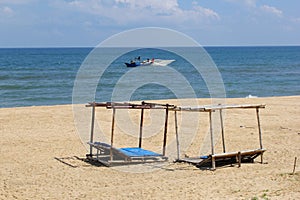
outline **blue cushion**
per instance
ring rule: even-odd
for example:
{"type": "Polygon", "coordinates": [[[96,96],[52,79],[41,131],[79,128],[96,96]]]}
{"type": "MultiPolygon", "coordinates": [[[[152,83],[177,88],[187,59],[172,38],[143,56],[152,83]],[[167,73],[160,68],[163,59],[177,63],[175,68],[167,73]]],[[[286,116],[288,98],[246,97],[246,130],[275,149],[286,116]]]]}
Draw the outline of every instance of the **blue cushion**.
{"type": "Polygon", "coordinates": [[[208,159],[210,157],[208,156],[200,156],[201,159],[208,159]]]}
{"type": "Polygon", "coordinates": [[[131,157],[148,156],[160,156],[162,155],[151,151],[136,147],[130,147],[128,148],[120,148],[119,150],[126,155],[131,157]]]}

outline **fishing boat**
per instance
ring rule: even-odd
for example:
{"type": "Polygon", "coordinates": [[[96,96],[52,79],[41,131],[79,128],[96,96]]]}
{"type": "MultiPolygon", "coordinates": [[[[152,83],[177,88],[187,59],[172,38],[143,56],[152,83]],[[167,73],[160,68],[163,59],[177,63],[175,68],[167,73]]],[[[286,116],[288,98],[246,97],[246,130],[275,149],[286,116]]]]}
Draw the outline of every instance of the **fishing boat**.
{"type": "Polygon", "coordinates": [[[154,63],[154,58],[145,60],[141,62],[140,59],[140,57],[136,58],[138,59],[133,60],[129,63],[126,62],[125,65],[128,67],[133,67],[142,66],[146,66],[150,65],[154,63]]]}

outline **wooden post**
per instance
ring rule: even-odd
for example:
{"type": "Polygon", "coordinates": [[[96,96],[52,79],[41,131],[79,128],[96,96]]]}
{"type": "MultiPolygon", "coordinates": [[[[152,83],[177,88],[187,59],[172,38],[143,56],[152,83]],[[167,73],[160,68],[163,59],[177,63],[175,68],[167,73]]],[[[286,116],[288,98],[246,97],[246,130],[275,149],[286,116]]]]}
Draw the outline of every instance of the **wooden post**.
{"type": "MultiPolygon", "coordinates": [[[[92,105],[92,113],[91,128],[90,143],[93,143],[94,131],[94,127],[95,113],[95,102],[93,102],[92,105]]],[[[92,153],[93,149],[93,148],[90,144],[90,154],[91,158],[92,156],[93,151],[92,153]]]]}
{"type": "Polygon", "coordinates": [[[295,174],[296,165],[297,161],[297,157],[295,157],[293,170],[292,174],[295,174]]]}
{"type": "Polygon", "coordinates": [[[139,143],[139,148],[143,147],[142,146],[142,138],[143,124],[144,113],[144,109],[142,107],[141,112],[140,124],[140,128],[139,143]]]}
{"type": "Polygon", "coordinates": [[[163,147],[163,156],[165,156],[166,151],[166,147],[167,133],[168,118],[168,103],[166,106],[165,122],[164,132],[163,147]]]}
{"type": "Polygon", "coordinates": [[[210,125],[210,129],[211,141],[211,154],[214,155],[214,140],[213,133],[212,118],[212,111],[209,111],[209,119],[210,123],[209,121],[210,125]]]}
{"type": "Polygon", "coordinates": [[[259,135],[260,149],[264,148],[263,147],[262,142],[262,137],[261,128],[259,114],[259,109],[257,106],[256,110],[257,118],[258,127],[259,135]]]}
{"type": "Polygon", "coordinates": [[[174,112],[175,120],[175,132],[176,136],[177,150],[177,158],[179,161],[180,157],[180,151],[179,138],[178,131],[177,116],[177,111],[174,112]]]}
{"type": "Polygon", "coordinates": [[[239,150],[237,157],[238,155],[238,167],[241,167],[241,160],[242,162],[241,152],[239,150]]]}
{"type": "Polygon", "coordinates": [[[115,114],[116,110],[117,109],[113,108],[112,122],[111,135],[111,140],[110,155],[110,159],[112,162],[113,158],[112,148],[113,146],[114,129],[115,119],[115,114]]]}
{"type": "MultiPolygon", "coordinates": [[[[259,114],[259,109],[260,108],[256,107],[256,111],[257,119],[258,127],[259,135],[260,149],[264,148],[263,147],[262,142],[262,137],[261,128],[259,114]]],[[[263,152],[261,155],[261,163],[263,163],[263,152]]]]}
{"type": "Polygon", "coordinates": [[[212,162],[212,168],[214,171],[216,167],[215,163],[215,159],[213,155],[214,155],[214,139],[213,134],[212,119],[212,112],[210,109],[209,114],[210,128],[211,142],[211,146],[212,162]]]}
{"type": "Polygon", "coordinates": [[[215,170],[216,168],[215,157],[212,156],[212,170],[215,170]]]}
{"type": "Polygon", "coordinates": [[[219,113],[220,111],[220,116],[221,130],[222,138],[223,150],[224,154],[226,152],[225,145],[224,131],[223,118],[222,113],[222,109],[220,109],[219,113]]]}

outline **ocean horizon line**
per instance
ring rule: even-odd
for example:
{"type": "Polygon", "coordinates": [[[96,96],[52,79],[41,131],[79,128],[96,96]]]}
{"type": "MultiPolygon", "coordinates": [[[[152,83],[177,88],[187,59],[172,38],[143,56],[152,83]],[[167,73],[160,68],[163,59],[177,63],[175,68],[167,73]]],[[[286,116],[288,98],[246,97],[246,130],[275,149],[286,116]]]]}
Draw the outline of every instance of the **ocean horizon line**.
{"type": "MultiPolygon", "coordinates": [[[[9,47],[0,47],[0,49],[78,49],[82,48],[83,49],[91,49],[99,47],[97,46],[31,46],[13,46],[9,47]]],[[[253,44],[255,45],[200,45],[200,47],[223,47],[300,47],[300,44],[291,44],[277,45],[267,44],[263,45],[257,44],[253,44]]],[[[173,48],[184,48],[189,47],[191,48],[196,47],[198,46],[170,46],[173,48]]],[[[142,48],[140,47],[119,47],[115,46],[117,47],[100,47],[103,48],[142,48]]],[[[160,47],[144,47],[147,48],[162,48],[160,47]]]]}

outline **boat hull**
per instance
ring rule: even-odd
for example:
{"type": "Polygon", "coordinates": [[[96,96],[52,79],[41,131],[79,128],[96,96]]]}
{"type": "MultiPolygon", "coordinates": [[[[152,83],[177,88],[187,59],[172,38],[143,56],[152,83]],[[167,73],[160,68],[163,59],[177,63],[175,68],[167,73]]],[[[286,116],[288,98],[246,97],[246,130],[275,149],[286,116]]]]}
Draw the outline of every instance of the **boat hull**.
{"type": "Polygon", "coordinates": [[[128,67],[133,67],[140,66],[136,63],[126,63],[124,64],[128,67]]]}
{"type": "Polygon", "coordinates": [[[135,62],[133,63],[126,63],[124,64],[128,67],[146,66],[150,65],[154,62],[143,62],[141,63],[135,62]]]}

